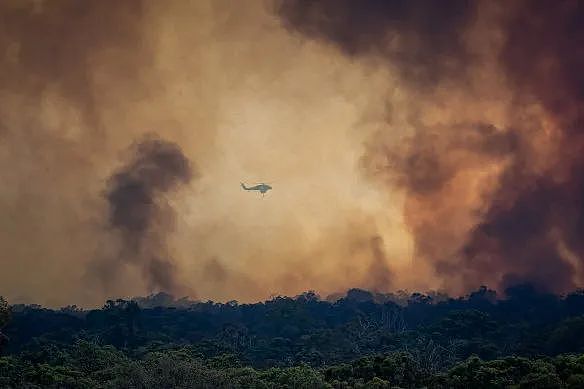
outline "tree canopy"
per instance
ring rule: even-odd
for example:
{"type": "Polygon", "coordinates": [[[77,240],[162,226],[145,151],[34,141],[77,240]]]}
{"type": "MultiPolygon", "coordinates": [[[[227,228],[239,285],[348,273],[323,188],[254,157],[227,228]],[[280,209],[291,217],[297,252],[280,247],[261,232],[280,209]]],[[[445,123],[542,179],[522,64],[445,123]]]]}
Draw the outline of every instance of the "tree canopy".
{"type": "Polygon", "coordinates": [[[197,302],[161,294],[132,300],[108,300],[101,309],[85,310],[72,306],[59,309],[49,309],[34,305],[9,305],[2,299],[2,322],[7,340],[0,359],[0,386],[14,387],[36,385],[42,387],[227,387],[444,388],[577,388],[584,382],[584,343],[580,335],[584,327],[584,293],[580,290],[562,297],[541,292],[525,284],[508,289],[504,298],[497,298],[495,292],[483,287],[465,297],[453,298],[438,294],[382,294],[354,289],[337,299],[322,299],[311,291],[295,297],[276,297],[268,301],[253,304],[197,302]]]}

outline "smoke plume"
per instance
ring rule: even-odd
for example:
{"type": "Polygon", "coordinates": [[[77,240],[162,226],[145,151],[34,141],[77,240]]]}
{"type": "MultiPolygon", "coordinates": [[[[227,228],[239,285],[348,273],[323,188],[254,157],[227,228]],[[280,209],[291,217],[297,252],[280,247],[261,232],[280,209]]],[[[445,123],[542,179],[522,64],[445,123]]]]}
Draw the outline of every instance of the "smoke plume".
{"type": "Polygon", "coordinates": [[[133,147],[131,161],[110,178],[106,197],[110,208],[109,224],[121,234],[123,245],[120,255],[121,259],[135,263],[139,266],[147,279],[150,291],[159,290],[169,292],[176,292],[175,266],[166,245],[167,234],[171,233],[175,223],[175,214],[165,198],[165,194],[190,181],[193,175],[189,161],[177,145],[159,140],[149,139],[139,143],[133,147]]]}
{"type": "MultiPolygon", "coordinates": [[[[409,229],[414,235],[416,260],[430,262],[440,278],[458,281],[454,291],[466,291],[481,283],[503,288],[517,282],[529,282],[558,293],[582,284],[584,208],[584,165],[582,121],[584,79],[580,70],[584,65],[584,4],[579,1],[470,2],[466,1],[348,1],[285,2],[280,10],[286,26],[309,37],[329,41],[348,55],[378,58],[417,82],[403,87],[423,99],[404,121],[412,129],[399,147],[388,143],[383,130],[378,133],[364,158],[368,171],[391,186],[403,188],[407,197],[404,214],[409,229]],[[481,105],[489,107],[491,116],[476,112],[481,105]],[[423,108],[434,110],[433,115],[423,112],[423,108]],[[461,105],[457,95],[467,99],[461,105]],[[440,92],[440,88],[449,91],[449,96],[440,92]]],[[[404,125],[390,116],[388,127],[404,125]]]]}

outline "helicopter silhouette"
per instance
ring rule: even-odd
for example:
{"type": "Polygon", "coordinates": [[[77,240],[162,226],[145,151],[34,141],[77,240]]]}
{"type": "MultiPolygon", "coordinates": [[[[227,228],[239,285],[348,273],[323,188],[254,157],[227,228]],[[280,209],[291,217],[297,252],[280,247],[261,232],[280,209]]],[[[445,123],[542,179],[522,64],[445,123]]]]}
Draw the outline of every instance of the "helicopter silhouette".
{"type": "Polygon", "coordinates": [[[244,190],[251,191],[258,191],[262,193],[262,197],[267,191],[273,189],[270,185],[263,183],[258,184],[254,186],[248,187],[243,183],[241,183],[241,185],[244,190]]]}

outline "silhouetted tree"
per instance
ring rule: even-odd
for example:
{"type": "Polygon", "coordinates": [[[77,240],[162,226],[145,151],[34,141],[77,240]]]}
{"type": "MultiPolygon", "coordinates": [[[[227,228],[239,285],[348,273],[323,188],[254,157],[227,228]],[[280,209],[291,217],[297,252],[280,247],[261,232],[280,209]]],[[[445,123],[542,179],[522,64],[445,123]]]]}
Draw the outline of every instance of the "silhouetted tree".
{"type": "Polygon", "coordinates": [[[10,307],[4,298],[0,295],[0,354],[5,346],[9,339],[2,331],[5,326],[9,322],[11,315],[10,307]]]}

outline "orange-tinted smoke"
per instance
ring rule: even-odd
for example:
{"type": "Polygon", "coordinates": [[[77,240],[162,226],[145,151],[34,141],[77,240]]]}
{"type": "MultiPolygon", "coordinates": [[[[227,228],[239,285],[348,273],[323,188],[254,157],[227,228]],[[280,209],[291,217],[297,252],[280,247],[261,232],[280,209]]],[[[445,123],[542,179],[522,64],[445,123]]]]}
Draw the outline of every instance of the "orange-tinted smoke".
{"type": "MultiPolygon", "coordinates": [[[[583,120],[584,80],[584,4],[576,0],[555,1],[487,2],[454,1],[438,2],[421,0],[347,1],[284,2],[279,9],[285,26],[310,38],[331,42],[348,55],[378,59],[401,74],[410,92],[426,102],[425,109],[417,109],[405,120],[413,130],[399,142],[389,143],[381,130],[363,159],[368,171],[392,187],[402,187],[407,197],[403,216],[415,238],[416,261],[431,263],[446,289],[462,293],[483,283],[501,290],[512,283],[531,282],[544,289],[560,293],[583,283],[581,262],[584,258],[584,152],[583,120]],[[496,95],[511,97],[497,102],[496,95]]],[[[397,125],[390,116],[389,127],[397,125]]]]}
{"type": "Polygon", "coordinates": [[[12,1],[0,3],[0,193],[1,293],[18,302],[101,304],[105,298],[136,295],[169,288],[205,299],[250,301],[314,289],[324,294],[359,286],[378,290],[443,288],[457,294],[484,284],[500,289],[519,281],[531,281],[556,292],[582,284],[582,140],[581,129],[582,7],[580,1],[491,1],[359,0],[262,2],[196,1],[12,1]],[[133,171],[131,146],[153,131],[162,144],[176,144],[183,156],[197,166],[200,178],[151,193],[147,228],[153,247],[143,246],[119,260],[134,238],[113,226],[107,193],[115,193],[115,173],[133,171]],[[240,193],[239,181],[273,181],[274,191],[263,200],[240,193]]]}

